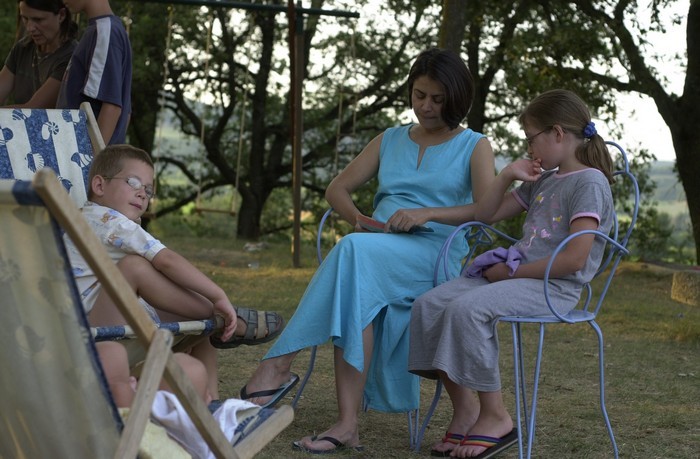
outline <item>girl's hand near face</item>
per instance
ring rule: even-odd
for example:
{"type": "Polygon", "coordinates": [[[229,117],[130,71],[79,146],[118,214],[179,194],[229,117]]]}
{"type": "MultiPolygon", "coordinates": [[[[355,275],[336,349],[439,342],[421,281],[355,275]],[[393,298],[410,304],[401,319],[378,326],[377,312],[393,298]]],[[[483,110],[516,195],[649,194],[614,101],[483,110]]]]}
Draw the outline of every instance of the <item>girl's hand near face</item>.
{"type": "Polygon", "coordinates": [[[520,159],[511,163],[506,167],[512,175],[512,180],[531,181],[535,181],[540,178],[542,171],[540,158],[532,160],[528,159],[520,159]]]}

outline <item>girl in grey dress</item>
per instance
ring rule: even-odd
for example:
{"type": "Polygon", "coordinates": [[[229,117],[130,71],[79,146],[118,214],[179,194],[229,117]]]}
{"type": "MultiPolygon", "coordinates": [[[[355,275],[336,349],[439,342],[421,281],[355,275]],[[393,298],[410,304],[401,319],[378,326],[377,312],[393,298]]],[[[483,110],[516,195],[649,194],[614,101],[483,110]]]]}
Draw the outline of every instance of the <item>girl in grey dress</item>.
{"type": "MultiPolygon", "coordinates": [[[[612,178],[612,161],[602,138],[597,134],[588,109],[583,101],[571,91],[553,90],[540,95],[529,104],[519,118],[526,136],[529,159],[516,160],[502,170],[483,199],[477,204],[476,219],[489,224],[527,211],[522,238],[508,250],[507,260],[502,262],[492,254],[489,263],[437,287],[416,299],[412,309],[410,332],[409,371],[424,377],[442,380],[453,404],[453,417],[445,437],[433,446],[433,453],[472,458],[489,449],[501,449],[517,441],[512,420],[503,403],[498,362],[498,345],[496,325],[500,317],[514,315],[542,315],[551,313],[544,299],[543,276],[549,259],[557,245],[570,234],[584,230],[599,230],[607,234],[613,223],[612,178]],[[507,191],[515,180],[523,184],[511,192],[507,191]]],[[[602,258],[605,241],[588,234],[574,239],[557,257],[550,273],[549,295],[553,306],[565,314],[577,304],[583,284],[592,278],[602,258]]]]}

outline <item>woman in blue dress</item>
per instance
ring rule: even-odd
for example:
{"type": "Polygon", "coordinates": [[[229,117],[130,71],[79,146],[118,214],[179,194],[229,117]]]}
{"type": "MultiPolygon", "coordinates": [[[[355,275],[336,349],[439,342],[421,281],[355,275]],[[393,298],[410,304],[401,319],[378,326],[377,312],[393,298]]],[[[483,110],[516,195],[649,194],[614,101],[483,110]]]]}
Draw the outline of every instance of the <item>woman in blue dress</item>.
{"type": "MultiPolygon", "coordinates": [[[[335,371],[339,415],[336,423],[318,436],[306,437],[295,443],[297,448],[314,453],[328,452],[341,447],[359,448],[358,414],[364,394],[369,407],[388,412],[402,412],[417,408],[419,401],[419,380],[407,371],[410,313],[413,300],[433,287],[433,271],[438,252],[453,226],[474,218],[474,205],[495,177],[494,156],[489,142],[483,135],[461,126],[471,106],[474,89],[473,79],[459,55],[451,51],[434,48],[422,52],[411,67],[407,82],[410,104],[419,123],[388,129],[373,139],[363,150],[329,185],[326,192],[327,201],[341,217],[355,226],[355,232],[342,238],[330,252],[313,277],[293,317],[241,392],[241,397],[268,407],[275,403],[299,380],[291,371],[291,364],[299,350],[332,340],[334,345],[335,371]],[[362,214],[352,200],[352,193],[374,177],[378,177],[378,189],[375,196],[373,218],[385,223],[384,233],[364,232],[356,218],[362,214]],[[416,226],[428,226],[433,232],[411,232],[416,226]]],[[[460,256],[455,250],[451,268],[458,273],[460,256]]]]}

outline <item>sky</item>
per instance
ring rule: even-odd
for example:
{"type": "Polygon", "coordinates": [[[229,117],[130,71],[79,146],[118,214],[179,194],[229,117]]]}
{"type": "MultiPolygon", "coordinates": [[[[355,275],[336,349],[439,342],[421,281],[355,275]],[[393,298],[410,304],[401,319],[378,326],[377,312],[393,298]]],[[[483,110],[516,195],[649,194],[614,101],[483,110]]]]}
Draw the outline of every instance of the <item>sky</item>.
{"type": "MultiPolygon", "coordinates": [[[[659,161],[675,161],[675,155],[669,129],[659,114],[656,106],[650,98],[631,94],[620,95],[617,106],[621,109],[618,119],[624,126],[624,135],[618,142],[624,146],[635,146],[639,143],[653,153],[659,161]]],[[[682,94],[685,71],[670,57],[678,53],[684,53],[686,49],[686,23],[689,6],[689,1],[683,0],[677,2],[670,8],[671,12],[682,16],[684,20],[678,25],[668,25],[667,33],[650,36],[649,41],[654,47],[654,51],[663,50],[662,54],[670,58],[663,63],[663,74],[670,82],[664,86],[667,93],[682,94]]]]}

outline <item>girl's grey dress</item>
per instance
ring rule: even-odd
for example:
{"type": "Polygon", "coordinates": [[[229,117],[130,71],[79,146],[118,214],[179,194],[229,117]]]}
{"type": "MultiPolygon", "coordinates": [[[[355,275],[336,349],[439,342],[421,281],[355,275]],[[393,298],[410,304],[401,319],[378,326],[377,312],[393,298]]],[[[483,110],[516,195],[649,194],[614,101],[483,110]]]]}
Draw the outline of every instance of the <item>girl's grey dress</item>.
{"type": "MultiPolygon", "coordinates": [[[[436,370],[444,371],[450,380],[462,386],[478,391],[498,391],[501,387],[498,359],[499,348],[496,327],[499,317],[514,315],[539,315],[550,314],[544,298],[543,279],[516,278],[490,283],[485,279],[461,276],[439,286],[416,299],[412,311],[410,330],[409,372],[433,379],[437,377],[436,370]]],[[[608,235],[613,223],[613,201],[609,184],[604,174],[596,169],[585,169],[567,174],[559,174],[555,171],[546,172],[535,182],[528,182],[513,191],[516,198],[528,212],[523,227],[523,237],[514,245],[522,254],[521,264],[549,257],[559,243],[568,236],[571,222],[576,218],[593,217],[599,222],[599,230],[608,235]]],[[[549,288],[550,299],[559,312],[566,313],[577,305],[583,284],[592,278],[601,262],[605,241],[597,237],[584,268],[580,271],[560,279],[550,280],[549,288]]]]}

